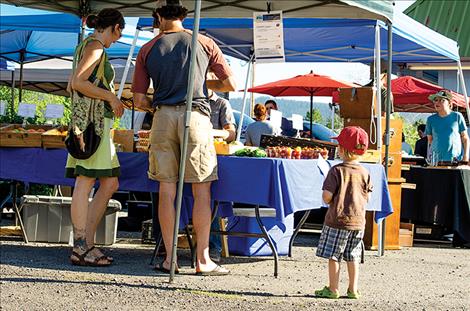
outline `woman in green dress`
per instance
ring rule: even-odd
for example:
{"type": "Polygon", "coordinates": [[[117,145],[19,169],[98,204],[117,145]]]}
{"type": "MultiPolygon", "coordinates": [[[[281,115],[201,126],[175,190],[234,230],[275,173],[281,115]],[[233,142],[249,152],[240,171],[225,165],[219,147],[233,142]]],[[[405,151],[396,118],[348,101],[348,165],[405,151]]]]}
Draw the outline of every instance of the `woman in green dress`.
{"type": "Polygon", "coordinates": [[[114,9],[103,9],[96,15],[88,16],[86,23],[89,28],[95,28],[94,32],[77,46],[74,57],[74,69],[69,82],[69,89],[89,98],[98,99],[104,101],[104,128],[100,144],[96,152],[89,158],[85,160],[74,159],[69,153],[66,166],[66,176],[76,178],[72,199],[71,216],[73,227],[74,245],[70,259],[73,265],[101,266],[109,266],[114,259],[104,255],[102,251],[94,246],[95,233],[98,225],[103,216],[109,201],[113,194],[118,188],[118,177],[120,173],[120,168],[116,152],[110,137],[110,130],[115,116],[120,117],[123,113],[123,104],[114,93],[114,70],[104,50],[119,39],[125,24],[122,14],[114,9]],[[89,202],[89,195],[98,178],[100,185],[91,202],[89,202]],[[101,61],[105,63],[101,74],[97,73],[101,61]],[[98,77],[100,81],[95,82],[98,77]]]}

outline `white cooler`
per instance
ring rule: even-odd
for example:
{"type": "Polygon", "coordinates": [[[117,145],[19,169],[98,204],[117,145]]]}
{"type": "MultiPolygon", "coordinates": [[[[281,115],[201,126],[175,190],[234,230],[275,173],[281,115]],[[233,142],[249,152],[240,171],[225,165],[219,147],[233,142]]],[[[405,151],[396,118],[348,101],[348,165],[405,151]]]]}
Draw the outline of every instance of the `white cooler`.
{"type": "MultiPolygon", "coordinates": [[[[25,230],[29,241],[36,242],[68,243],[71,235],[72,229],[71,216],[70,209],[72,198],[68,197],[26,195],[22,197],[21,205],[25,230]]],[[[105,214],[97,228],[95,239],[95,243],[99,244],[110,245],[116,242],[117,222],[117,212],[121,210],[121,206],[120,202],[111,199],[108,204],[105,214]]]]}

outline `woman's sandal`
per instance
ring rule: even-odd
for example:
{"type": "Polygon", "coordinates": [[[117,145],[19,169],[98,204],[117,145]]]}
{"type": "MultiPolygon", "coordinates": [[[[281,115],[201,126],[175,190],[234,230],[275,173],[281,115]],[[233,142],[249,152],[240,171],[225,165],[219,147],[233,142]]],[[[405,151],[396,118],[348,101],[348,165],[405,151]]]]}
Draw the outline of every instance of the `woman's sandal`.
{"type": "Polygon", "coordinates": [[[86,251],[82,254],[81,255],[74,251],[72,252],[72,256],[74,256],[79,259],[77,260],[73,260],[75,259],[70,258],[72,265],[84,266],[103,267],[110,266],[113,262],[109,260],[107,256],[103,255],[103,256],[96,257],[92,260],[94,261],[88,261],[84,259],[88,256],[87,255],[96,247],[92,247],[86,251]],[[101,263],[102,259],[108,261],[105,263],[101,263]]]}
{"type": "MultiPolygon", "coordinates": [[[[103,251],[104,250],[99,249],[100,252],[103,253],[103,254],[109,262],[113,263],[114,262],[114,258],[105,254],[103,251]]],[[[96,248],[97,247],[93,246],[89,249],[91,251],[92,250],[96,248]]]]}

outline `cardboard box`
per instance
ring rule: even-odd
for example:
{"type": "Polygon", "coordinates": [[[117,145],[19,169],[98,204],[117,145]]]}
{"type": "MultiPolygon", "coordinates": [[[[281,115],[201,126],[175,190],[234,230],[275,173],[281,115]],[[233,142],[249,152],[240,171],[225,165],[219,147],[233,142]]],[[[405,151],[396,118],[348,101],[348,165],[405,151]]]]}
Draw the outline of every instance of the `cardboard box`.
{"type": "Polygon", "coordinates": [[[134,150],[134,131],[131,129],[112,129],[111,133],[111,137],[112,137],[114,143],[117,144],[121,145],[122,151],[125,152],[133,152],[134,150]]]}

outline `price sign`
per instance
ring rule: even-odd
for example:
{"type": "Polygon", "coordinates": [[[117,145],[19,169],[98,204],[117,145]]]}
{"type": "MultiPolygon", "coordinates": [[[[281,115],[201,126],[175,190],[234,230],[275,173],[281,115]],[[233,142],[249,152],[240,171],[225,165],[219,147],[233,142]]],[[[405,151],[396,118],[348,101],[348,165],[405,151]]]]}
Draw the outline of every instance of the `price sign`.
{"type": "Polygon", "coordinates": [[[36,104],[19,103],[18,114],[18,115],[23,117],[26,118],[34,118],[36,114],[36,104]]]}
{"type": "Polygon", "coordinates": [[[254,35],[254,44],[256,59],[257,63],[285,62],[283,31],[283,19],[281,10],[275,12],[254,12],[254,25],[253,29],[254,35]]]}
{"type": "Polygon", "coordinates": [[[282,122],[282,112],[272,109],[270,113],[270,122],[274,128],[279,129],[281,128],[282,122]]]}
{"type": "Polygon", "coordinates": [[[46,106],[45,117],[46,118],[54,119],[57,118],[62,118],[64,113],[64,106],[59,104],[49,104],[46,106]]]}
{"type": "Polygon", "coordinates": [[[3,101],[0,101],[0,115],[6,115],[6,112],[7,102],[3,101]]]}
{"type": "Polygon", "coordinates": [[[302,115],[296,114],[292,114],[292,118],[293,128],[297,130],[303,130],[303,119],[302,115]]]}

